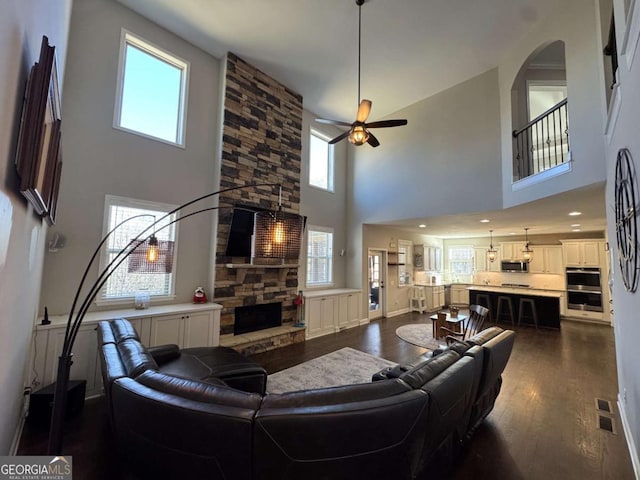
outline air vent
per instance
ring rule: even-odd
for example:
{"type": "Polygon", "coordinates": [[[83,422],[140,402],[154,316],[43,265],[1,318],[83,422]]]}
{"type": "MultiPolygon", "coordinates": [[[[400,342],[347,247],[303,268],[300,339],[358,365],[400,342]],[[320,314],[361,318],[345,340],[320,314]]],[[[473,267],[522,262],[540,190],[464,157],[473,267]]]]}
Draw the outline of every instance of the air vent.
{"type": "Polygon", "coordinates": [[[595,400],[596,408],[598,411],[608,413],[613,413],[611,402],[607,400],[596,398],[595,400]]]}
{"type": "Polygon", "coordinates": [[[613,434],[617,434],[617,430],[615,424],[614,419],[611,417],[599,414],[597,414],[597,423],[599,429],[613,434]]]}

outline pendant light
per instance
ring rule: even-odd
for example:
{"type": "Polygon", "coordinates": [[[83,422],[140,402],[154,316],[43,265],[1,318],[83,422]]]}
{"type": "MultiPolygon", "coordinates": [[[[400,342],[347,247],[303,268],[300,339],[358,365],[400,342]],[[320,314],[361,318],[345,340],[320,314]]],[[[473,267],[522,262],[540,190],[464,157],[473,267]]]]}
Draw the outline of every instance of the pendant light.
{"type": "Polygon", "coordinates": [[[495,250],[492,241],[492,234],[493,230],[489,230],[490,232],[490,247],[488,251],[487,250],[487,255],[490,262],[494,262],[496,260],[497,256],[497,250],[495,250]]]}
{"type": "Polygon", "coordinates": [[[529,246],[528,235],[528,229],[530,228],[524,228],[525,232],[525,247],[522,251],[523,257],[523,261],[526,263],[530,263],[533,257],[533,252],[530,248],[529,246]]]}

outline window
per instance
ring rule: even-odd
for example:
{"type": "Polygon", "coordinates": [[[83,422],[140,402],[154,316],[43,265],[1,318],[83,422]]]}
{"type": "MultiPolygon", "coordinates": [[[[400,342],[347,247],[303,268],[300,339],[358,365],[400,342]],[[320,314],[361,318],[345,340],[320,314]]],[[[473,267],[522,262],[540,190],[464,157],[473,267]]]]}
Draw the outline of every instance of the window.
{"type": "Polygon", "coordinates": [[[412,241],[398,240],[398,286],[407,286],[412,284],[412,256],[411,254],[413,246],[412,241]]]}
{"type": "Polygon", "coordinates": [[[155,139],[180,146],[184,146],[184,134],[188,71],[188,63],[123,30],[121,40],[120,60],[114,124],[115,127],[155,139]]]}
{"type": "Polygon", "coordinates": [[[455,280],[464,275],[472,275],[473,271],[473,266],[474,248],[471,246],[458,246],[449,248],[449,267],[451,278],[455,280]]]}
{"type": "MultiPolygon", "coordinates": [[[[158,241],[159,256],[158,261],[151,264],[145,261],[145,250],[141,247],[123,261],[108,279],[100,293],[98,303],[108,303],[115,300],[133,299],[136,292],[142,290],[147,291],[151,298],[171,298],[174,293],[175,252],[177,236],[177,224],[167,225],[176,218],[175,213],[155,227],[155,234],[158,241]]],[[[116,228],[106,241],[101,254],[101,271],[133,240],[138,238],[142,240],[152,233],[153,229],[141,233],[155,221],[159,220],[176,207],[174,206],[108,195],[105,201],[105,215],[103,229],[103,236],[116,228]]]]}
{"type": "Polygon", "coordinates": [[[333,145],[329,145],[328,139],[318,132],[311,130],[309,152],[309,185],[332,192],[334,191],[334,163],[333,154],[334,150],[333,145]]]}
{"type": "Polygon", "coordinates": [[[308,231],[307,246],[307,286],[327,285],[332,283],[332,266],[333,244],[333,230],[328,228],[310,226],[308,231]]]}

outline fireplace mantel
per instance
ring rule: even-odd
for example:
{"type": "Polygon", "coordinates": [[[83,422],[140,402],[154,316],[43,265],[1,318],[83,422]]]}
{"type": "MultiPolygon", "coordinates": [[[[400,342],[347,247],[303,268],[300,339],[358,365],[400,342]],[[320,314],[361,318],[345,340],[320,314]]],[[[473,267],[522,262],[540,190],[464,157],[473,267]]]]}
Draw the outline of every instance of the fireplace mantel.
{"type": "Polygon", "coordinates": [[[238,264],[228,263],[224,266],[229,269],[236,269],[236,279],[238,283],[243,283],[248,269],[280,269],[278,273],[280,282],[285,281],[288,269],[294,268],[298,268],[299,264],[282,264],[272,265],[268,264],[264,265],[260,264],[252,264],[242,263],[238,264]]]}

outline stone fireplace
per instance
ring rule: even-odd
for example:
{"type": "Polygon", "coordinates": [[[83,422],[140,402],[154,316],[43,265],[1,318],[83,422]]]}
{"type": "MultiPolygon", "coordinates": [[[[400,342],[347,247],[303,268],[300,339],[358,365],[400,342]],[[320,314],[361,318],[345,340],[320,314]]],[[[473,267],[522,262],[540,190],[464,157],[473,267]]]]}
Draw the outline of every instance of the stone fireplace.
{"type": "Polygon", "coordinates": [[[242,334],[280,326],[282,323],[282,302],[235,307],[234,331],[234,335],[238,335],[242,334]]]}
{"type": "MultiPolygon", "coordinates": [[[[274,183],[282,186],[282,207],[285,212],[300,214],[300,175],[302,120],[302,97],[238,57],[232,53],[227,53],[224,93],[224,116],[220,181],[220,188],[225,188],[256,183],[274,183]]],[[[282,326],[292,326],[295,322],[296,308],[293,302],[298,289],[298,267],[274,268],[255,266],[239,269],[227,267],[228,265],[247,264],[252,260],[247,257],[230,257],[225,255],[232,217],[232,209],[221,209],[218,213],[218,226],[214,301],[222,305],[221,318],[221,336],[234,334],[237,307],[244,307],[280,303],[282,326]]],[[[259,187],[255,189],[237,190],[221,194],[219,199],[221,204],[260,209],[277,209],[278,187],[259,187]]],[[[297,342],[301,335],[295,335],[297,342]]]]}

